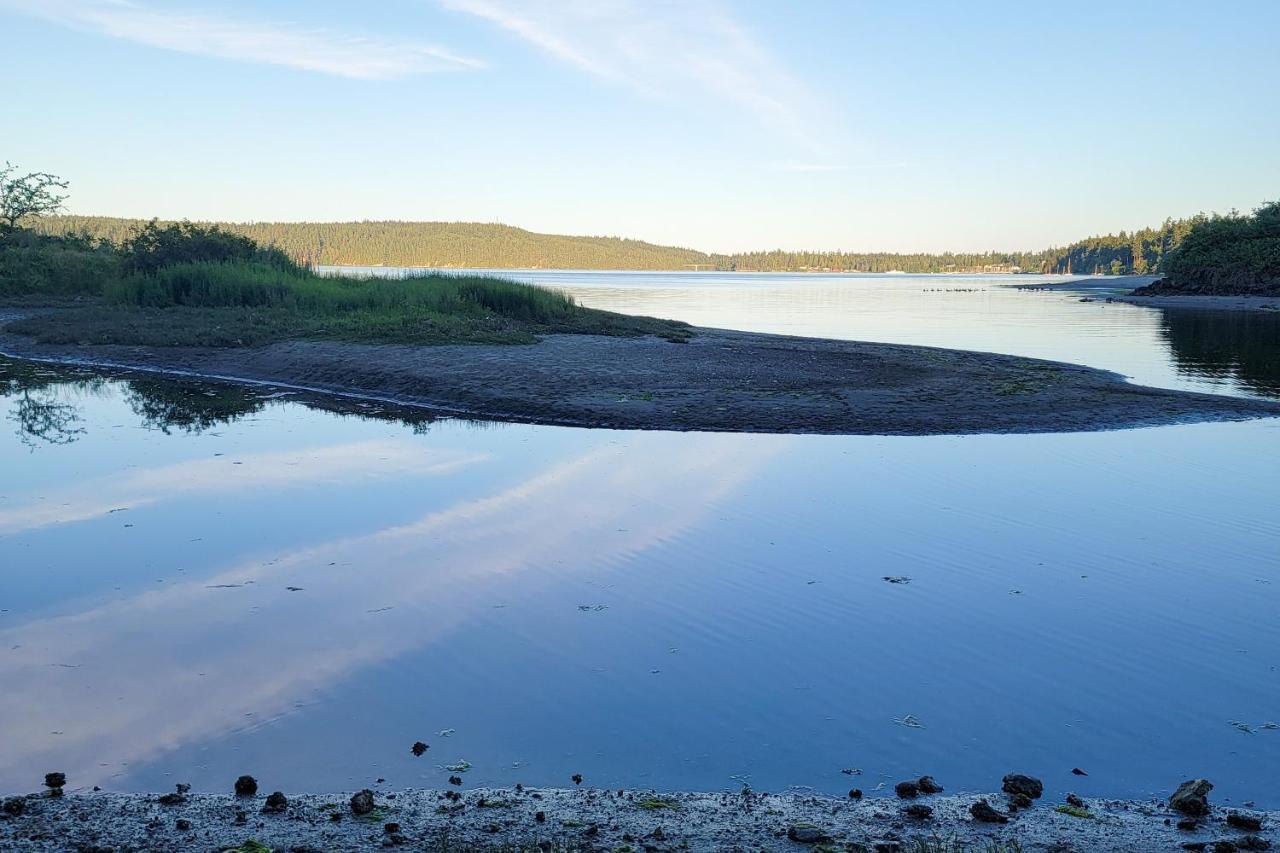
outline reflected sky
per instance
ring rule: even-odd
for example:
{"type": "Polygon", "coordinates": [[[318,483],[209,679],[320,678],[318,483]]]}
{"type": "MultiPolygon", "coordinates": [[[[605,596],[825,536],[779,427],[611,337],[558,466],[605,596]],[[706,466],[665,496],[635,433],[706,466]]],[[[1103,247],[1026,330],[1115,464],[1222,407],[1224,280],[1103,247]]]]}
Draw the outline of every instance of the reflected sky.
{"type": "MultiPolygon", "coordinates": [[[[357,416],[268,391],[63,372],[0,361],[0,408],[34,397],[63,407],[77,431],[64,443],[22,433],[20,420],[0,434],[0,728],[0,792],[35,789],[46,770],[66,770],[75,786],[157,791],[182,780],[213,791],[246,772],[283,791],[353,789],[383,777],[396,786],[444,786],[450,761],[471,761],[467,784],[564,784],[574,772],[598,786],[780,790],[789,786],[888,793],[897,779],[930,772],[951,790],[989,788],[1009,770],[1038,773],[1052,792],[1144,797],[1192,774],[1214,779],[1220,799],[1268,801],[1279,754],[1280,652],[1279,420],[1100,433],[899,438],[618,432],[423,419],[379,408],[357,416]],[[419,738],[432,746],[422,759],[407,750],[419,738]]],[[[1232,384],[1267,362],[1264,327],[1245,350],[1209,346],[1232,384]]],[[[1149,341],[1172,358],[1158,314],[1149,341]]]]}
{"type": "MultiPolygon", "coordinates": [[[[600,564],[624,559],[684,530],[740,484],[776,447],[718,442],[705,436],[687,443],[655,470],[645,453],[606,445],[554,464],[529,479],[485,497],[449,502],[409,523],[335,539],[291,551],[269,552],[198,578],[171,577],[161,588],[139,591],[85,610],[33,620],[0,632],[0,677],[7,689],[0,697],[0,715],[14,744],[0,758],[0,778],[22,778],[50,761],[72,762],[76,779],[102,784],[123,767],[194,740],[221,736],[252,721],[275,718],[356,670],[439,641],[484,610],[508,601],[526,571],[567,579],[589,567],[573,558],[584,551],[600,564]],[[662,508],[637,519],[626,510],[637,501],[662,508]]],[[[402,467],[401,476],[418,477],[457,471],[458,465],[402,467]]],[[[273,489],[293,481],[270,475],[250,480],[249,489],[273,489]]],[[[151,500],[190,498],[181,490],[157,491],[151,500]]],[[[400,450],[430,458],[442,454],[407,444],[400,450]]],[[[171,483],[170,471],[144,478],[171,483]]],[[[361,446],[347,445],[334,449],[342,457],[361,446]]],[[[275,462],[247,458],[246,467],[275,462]]],[[[442,455],[466,459],[465,451],[442,455]]]]}

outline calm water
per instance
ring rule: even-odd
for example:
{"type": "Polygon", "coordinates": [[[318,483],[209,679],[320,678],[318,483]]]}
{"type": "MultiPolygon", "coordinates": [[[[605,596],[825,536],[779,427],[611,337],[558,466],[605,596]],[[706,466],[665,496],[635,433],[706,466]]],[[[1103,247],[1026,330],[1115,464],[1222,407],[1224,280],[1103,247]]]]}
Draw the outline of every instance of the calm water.
{"type": "MultiPolygon", "coordinates": [[[[835,793],[931,772],[950,790],[989,789],[1009,770],[1038,773],[1055,792],[1144,797],[1194,774],[1213,779],[1221,796],[1276,807],[1280,709],[1280,420],[1086,434],[907,438],[634,433],[439,420],[369,406],[358,416],[264,391],[73,373],[0,360],[0,464],[0,792],[35,789],[46,770],[66,770],[74,785],[155,790],[183,780],[216,791],[245,771],[284,791],[445,784],[443,765],[468,760],[467,784],[563,784],[580,772],[588,785],[708,789],[809,787],[835,793]],[[415,760],[407,748],[421,738],[432,750],[415,760]]],[[[590,304],[726,326],[976,348],[1060,358],[1111,368],[1150,384],[1280,397],[1280,317],[1173,313],[993,287],[991,280],[537,273],[590,304]]]]}

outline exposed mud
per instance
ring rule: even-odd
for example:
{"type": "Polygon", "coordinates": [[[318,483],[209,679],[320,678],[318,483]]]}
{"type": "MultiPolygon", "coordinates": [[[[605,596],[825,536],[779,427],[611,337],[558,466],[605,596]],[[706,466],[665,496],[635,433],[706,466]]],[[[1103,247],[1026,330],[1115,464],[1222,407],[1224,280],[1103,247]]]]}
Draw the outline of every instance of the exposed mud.
{"type": "Polygon", "coordinates": [[[18,357],[274,385],[424,407],[446,414],[535,423],[614,428],[748,432],[906,435],[1084,431],[1200,421],[1280,416],[1280,403],[1151,388],[1130,384],[1114,373],[1082,366],[989,353],[700,329],[688,344],[659,339],[555,335],[529,346],[417,346],[298,341],[246,348],[219,348],[44,345],[0,330],[0,353],[18,357]]]}

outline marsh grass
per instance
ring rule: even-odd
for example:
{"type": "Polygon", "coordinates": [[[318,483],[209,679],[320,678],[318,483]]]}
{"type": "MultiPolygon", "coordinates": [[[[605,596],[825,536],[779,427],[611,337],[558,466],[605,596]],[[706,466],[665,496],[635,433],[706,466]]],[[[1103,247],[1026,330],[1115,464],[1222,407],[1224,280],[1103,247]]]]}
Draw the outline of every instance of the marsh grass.
{"type": "Polygon", "coordinates": [[[368,277],[356,278],[318,276],[306,270],[284,268],[258,263],[193,262],[164,267],[151,274],[134,274],[111,283],[103,292],[107,303],[139,307],[274,308],[313,313],[415,311],[449,314],[488,312],[528,322],[551,323],[571,317],[576,307],[571,297],[559,292],[493,277],[426,274],[397,279],[368,277]]]}
{"type": "Polygon", "coordinates": [[[569,294],[494,277],[429,274],[398,279],[323,277],[303,269],[248,262],[192,262],[115,278],[102,287],[102,304],[21,321],[12,328],[46,343],[219,346],[250,346],[288,339],[328,339],[367,342],[419,344],[529,344],[546,334],[567,333],[621,336],[655,335],[674,341],[686,341],[692,332],[688,324],[612,313],[577,306],[569,294]]]}

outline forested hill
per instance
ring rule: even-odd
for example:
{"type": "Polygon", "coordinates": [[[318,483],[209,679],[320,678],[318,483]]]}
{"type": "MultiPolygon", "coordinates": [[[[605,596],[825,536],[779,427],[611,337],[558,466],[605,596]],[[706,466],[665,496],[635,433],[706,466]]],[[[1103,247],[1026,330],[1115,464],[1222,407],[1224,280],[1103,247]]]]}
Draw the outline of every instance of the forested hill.
{"type": "MultiPolygon", "coordinates": [[[[265,246],[274,245],[300,261],[328,265],[376,265],[445,268],[527,268],[676,270],[700,266],[707,269],[715,261],[702,252],[613,237],[568,236],[541,234],[499,224],[391,221],[336,223],[219,223],[223,229],[244,235],[265,246]]],[[[103,217],[58,216],[38,221],[37,227],[49,233],[84,232],[119,243],[145,221],[103,217]]]]}
{"type": "MultiPolygon", "coordinates": [[[[224,229],[247,236],[263,245],[274,245],[305,264],[414,266],[438,268],[527,268],[664,270],[709,269],[752,271],[841,271],[931,273],[960,272],[993,272],[1149,274],[1163,271],[1166,258],[1201,217],[1167,222],[1159,228],[1088,238],[1063,247],[1033,252],[1004,252],[921,254],[772,251],[721,255],[621,238],[541,234],[505,225],[474,223],[416,222],[282,223],[222,223],[224,229]]],[[[39,220],[37,227],[51,234],[86,233],[118,243],[145,221],[110,217],[57,216],[39,220]]]]}

